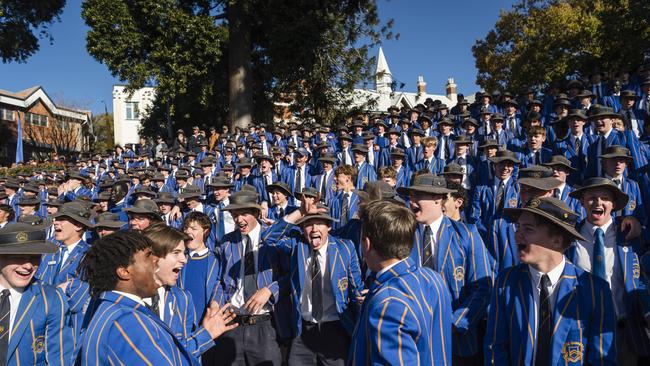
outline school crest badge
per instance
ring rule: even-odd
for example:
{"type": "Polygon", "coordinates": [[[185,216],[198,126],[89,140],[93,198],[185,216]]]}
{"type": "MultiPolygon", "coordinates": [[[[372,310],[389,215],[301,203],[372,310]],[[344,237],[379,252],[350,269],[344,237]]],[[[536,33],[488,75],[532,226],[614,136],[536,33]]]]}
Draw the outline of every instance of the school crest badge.
{"type": "Polygon", "coordinates": [[[636,207],[636,202],[632,200],[630,200],[628,204],[630,209],[630,211],[634,211],[636,207]]]}
{"type": "Polygon", "coordinates": [[[454,279],[458,282],[463,280],[465,275],[465,271],[463,267],[461,266],[459,266],[454,268],[454,279]]]}
{"type": "Polygon", "coordinates": [[[508,200],[508,207],[516,207],[517,205],[517,198],[512,198],[508,200]]]}
{"type": "Polygon", "coordinates": [[[346,278],[340,278],[338,282],[338,287],[341,292],[343,292],[347,290],[348,286],[348,279],[346,278]]]}
{"type": "Polygon", "coordinates": [[[578,342],[568,342],[563,344],[562,355],[565,361],[569,363],[573,363],[581,361],[583,358],[583,345],[578,342]]]}
{"type": "Polygon", "coordinates": [[[36,337],[32,343],[31,349],[32,347],[33,352],[37,353],[41,353],[44,349],[45,345],[45,337],[46,336],[43,335],[36,337]]]}

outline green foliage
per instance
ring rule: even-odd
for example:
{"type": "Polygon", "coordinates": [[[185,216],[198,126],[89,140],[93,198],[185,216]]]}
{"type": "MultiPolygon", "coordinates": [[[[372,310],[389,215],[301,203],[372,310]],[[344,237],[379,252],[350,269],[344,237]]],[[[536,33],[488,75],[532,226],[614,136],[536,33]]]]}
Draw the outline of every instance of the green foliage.
{"type": "Polygon", "coordinates": [[[53,40],[49,31],[49,27],[54,21],[58,20],[66,2],[65,0],[0,0],[0,57],[3,63],[14,62],[23,63],[39,49],[39,38],[45,38],[52,42],[53,40]]]}
{"type": "Polygon", "coordinates": [[[647,1],[597,0],[588,2],[577,0],[522,0],[510,10],[502,12],[494,28],[488,32],[485,38],[476,42],[472,49],[478,70],[477,83],[487,90],[511,90],[517,92],[526,87],[544,88],[551,82],[587,75],[596,69],[617,71],[621,68],[640,64],[643,51],[649,49],[650,30],[647,17],[650,6],[647,1]],[[638,42],[629,42],[632,38],[638,42]],[[645,12],[638,10],[645,8],[645,12]]]}
{"type": "Polygon", "coordinates": [[[40,164],[36,164],[20,165],[12,167],[0,167],[0,176],[11,177],[15,177],[19,174],[29,175],[31,176],[33,172],[39,172],[44,171],[55,168],[58,169],[65,169],[65,165],[61,163],[42,163],[40,164]]]}
{"type": "Polygon", "coordinates": [[[95,137],[95,141],[91,145],[91,150],[102,153],[107,150],[112,150],[114,147],[114,130],[113,115],[105,113],[94,117],[93,126],[93,130],[95,137]]]}
{"type": "MultiPolygon", "coordinates": [[[[196,124],[203,127],[219,126],[228,122],[228,75],[235,71],[228,68],[228,40],[231,18],[227,15],[232,0],[85,0],[81,14],[90,28],[87,38],[87,47],[90,54],[108,67],[113,75],[127,82],[131,90],[147,85],[157,85],[157,98],[140,132],[148,136],[196,124]],[[168,117],[173,123],[168,127],[168,117]]],[[[289,98],[295,102],[290,106],[294,112],[326,122],[336,120],[349,111],[349,95],[354,86],[368,81],[373,61],[368,55],[368,50],[382,39],[392,37],[390,22],[382,25],[378,18],[376,0],[310,1],[295,0],[238,0],[243,12],[241,19],[250,30],[252,85],[247,85],[253,92],[254,118],[256,122],[270,122],[274,115],[274,102],[289,98]]]]}

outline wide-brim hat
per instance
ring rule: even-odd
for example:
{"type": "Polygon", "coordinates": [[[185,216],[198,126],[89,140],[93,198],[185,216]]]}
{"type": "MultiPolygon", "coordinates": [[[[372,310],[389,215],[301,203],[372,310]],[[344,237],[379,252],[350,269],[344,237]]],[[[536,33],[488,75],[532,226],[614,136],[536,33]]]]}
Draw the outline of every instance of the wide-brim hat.
{"type": "Polygon", "coordinates": [[[287,197],[292,197],[292,193],[290,188],[288,184],[287,184],[283,182],[279,181],[277,182],[266,186],[266,190],[270,193],[275,190],[279,190],[283,192],[287,197]]]}
{"type": "Polygon", "coordinates": [[[496,139],[487,139],[483,141],[481,145],[479,145],[479,148],[494,147],[500,147],[500,145],[496,139]]]}
{"type": "Polygon", "coordinates": [[[450,118],[444,117],[438,122],[438,126],[444,125],[453,126],[455,125],[454,120],[453,122],[450,118]]]}
{"type": "Polygon", "coordinates": [[[637,95],[635,91],[631,90],[622,90],[619,95],[620,99],[624,98],[635,99],[640,99],[640,96],[637,95]]]}
{"type": "Polygon", "coordinates": [[[245,167],[252,168],[254,164],[252,160],[250,158],[244,157],[237,162],[237,168],[245,167]]]}
{"type": "Polygon", "coordinates": [[[69,173],[68,171],[67,179],[77,179],[83,181],[81,182],[86,181],[87,177],[82,175],[80,172],[74,171],[70,171],[69,173]]]}
{"type": "Polygon", "coordinates": [[[463,167],[458,164],[454,162],[451,163],[444,166],[443,173],[444,176],[455,175],[464,175],[463,167]]]}
{"type": "Polygon", "coordinates": [[[167,204],[174,205],[176,201],[175,197],[171,193],[167,192],[159,192],[156,197],[153,201],[158,204],[167,204]]]}
{"type": "Polygon", "coordinates": [[[594,112],[588,115],[588,120],[592,120],[605,117],[610,117],[608,118],[616,117],[620,117],[620,114],[614,112],[613,108],[602,106],[596,106],[592,109],[593,111],[594,112]]]}
{"type": "Polygon", "coordinates": [[[324,154],[320,156],[318,160],[322,162],[328,162],[332,164],[335,164],[337,160],[333,155],[329,154],[324,154]]]}
{"type": "Polygon", "coordinates": [[[39,205],[42,203],[41,202],[38,198],[33,196],[27,197],[28,196],[23,196],[23,197],[19,199],[18,204],[19,206],[24,205],[34,206],[35,205],[39,205]]]}
{"type": "Polygon", "coordinates": [[[316,188],[312,187],[303,187],[303,188],[300,192],[296,192],[294,193],[294,197],[299,200],[301,200],[303,196],[315,198],[319,197],[320,193],[316,188]]]}
{"type": "Polygon", "coordinates": [[[611,180],[606,178],[600,177],[592,177],[584,181],[582,186],[569,193],[569,196],[577,199],[581,199],[582,197],[588,190],[598,188],[604,188],[610,190],[614,195],[614,201],[615,205],[613,210],[616,211],[623,209],[627,204],[629,200],[629,196],[618,188],[618,186],[611,180]]]}
{"type": "Polygon", "coordinates": [[[595,95],[589,90],[584,89],[579,93],[575,96],[578,98],[585,98],[590,97],[588,98],[593,98],[595,95]]]}
{"type": "Polygon", "coordinates": [[[586,239],[576,230],[575,225],[579,216],[569,208],[564,201],[558,199],[553,197],[543,197],[541,198],[534,198],[525,203],[522,208],[504,208],[504,214],[514,218],[519,217],[522,213],[527,212],[540,217],[546,220],[560,228],[574,239],[582,241],[586,239]]]}
{"type": "Polygon", "coordinates": [[[393,156],[400,157],[404,158],[406,155],[404,150],[400,148],[395,148],[390,151],[390,156],[393,156]]]}
{"type": "Polygon", "coordinates": [[[529,186],[544,191],[552,190],[560,186],[563,182],[553,177],[553,170],[548,167],[538,165],[536,166],[531,166],[527,168],[520,169],[518,173],[519,176],[517,180],[519,184],[529,186]]]}
{"type": "Polygon", "coordinates": [[[400,194],[406,196],[413,192],[420,192],[432,194],[446,194],[455,192],[455,190],[449,189],[448,190],[446,181],[444,177],[428,173],[422,174],[415,177],[410,187],[399,187],[396,191],[400,194]]]}
{"type": "Polygon", "coordinates": [[[458,135],[453,138],[454,144],[471,144],[474,142],[465,135],[458,135]]]}
{"type": "Polygon", "coordinates": [[[89,228],[93,228],[93,224],[90,221],[91,214],[88,209],[86,205],[76,201],[68,202],[62,205],[56,213],[52,217],[56,219],[61,217],[65,217],[73,220],[89,228]]]}
{"type": "Polygon", "coordinates": [[[350,151],[362,153],[363,154],[367,154],[368,152],[368,148],[364,145],[359,144],[355,144],[350,151]]]}
{"type": "Polygon", "coordinates": [[[182,199],[184,200],[190,198],[200,197],[202,195],[202,191],[201,190],[198,186],[190,185],[183,190],[183,193],[179,194],[177,198],[182,199]]]}
{"type": "Polygon", "coordinates": [[[120,220],[118,214],[108,212],[104,212],[96,217],[96,221],[94,227],[95,229],[103,227],[108,228],[115,229],[119,229],[123,227],[126,223],[120,220]]]}
{"type": "Polygon", "coordinates": [[[493,157],[491,157],[488,159],[494,163],[499,163],[505,161],[510,161],[514,163],[515,164],[520,164],[520,160],[518,159],[517,158],[515,153],[508,150],[500,150],[502,151],[497,151],[496,155],[493,157]]]}
{"type": "Polygon", "coordinates": [[[466,125],[464,124],[470,124],[476,126],[474,127],[479,127],[479,124],[477,120],[473,118],[469,117],[470,118],[466,118],[461,121],[461,127],[464,126],[466,125]]]}
{"type": "Polygon", "coordinates": [[[208,187],[219,188],[232,188],[235,186],[234,185],[227,177],[223,176],[216,176],[208,185],[208,187]]]}
{"type": "Polygon", "coordinates": [[[37,255],[55,253],[58,249],[57,245],[47,241],[44,228],[39,225],[32,225],[25,223],[17,223],[13,224],[9,224],[0,230],[0,254],[20,254],[37,255]]]}
{"type": "Polygon", "coordinates": [[[309,221],[314,220],[322,220],[327,221],[331,223],[340,221],[336,219],[325,213],[315,213],[313,214],[308,214],[296,221],[295,225],[300,225],[309,221]]]}
{"type": "Polygon", "coordinates": [[[224,211],[228,211],[246,209],[253,209],[262,210],[261,206],[257,203],[258,195],[253,192],[241,190],[233,194],[229,198],[229,205],[223,208],[224,211]]]}
{"type": "Polygon", "coordinates": [[[123,210],[128,214],[139,214],[148,215],[159,220],[161,220],[160,212],[156,202],[152,200],[144,199],[140,199],[135,202],[133,206],[123,210]]]}
{"type": "Polygon", "coordinates": [[[264,160],[274,163],[274,160],[272,156],[271,155],[267,155],[260,153],[259,153],[254,156],[255,160],[259,163],[264,160]]]}
{"type": "Polygon", "coordinates": [[[632,161],[634,160],[630,153],[629,149],[619,145],[613,145],[606,147],[602,154],[598,157],[606,159],[611,158],[623,158],[632,161]]]}
{"type": "Polygon", "coordinates": [[[561,166],[572,172],[578,172],[576,171],[578,170],[571,166],[571,164],[569,160],[563,155],[553,155],[550,160],[546,163],[541,164],[542,166],[546,166],[552,168],[557,166],[561,166]]]}

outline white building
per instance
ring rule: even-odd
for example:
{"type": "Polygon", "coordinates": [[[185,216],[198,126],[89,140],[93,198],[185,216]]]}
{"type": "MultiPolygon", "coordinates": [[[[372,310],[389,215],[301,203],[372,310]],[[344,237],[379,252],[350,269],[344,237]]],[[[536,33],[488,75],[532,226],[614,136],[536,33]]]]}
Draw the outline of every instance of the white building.
{"type": "Polygon", "coordinates": [[[354,94],[355,105],[360,106],[365,104],[370,100],[376,101],[376,106],[372,109],[377,112],[386,112],[390,106],[394,105],[400,107],[412,108],[418,104],[424,103],[427,98],[434,100],[439,100],[450,108],[456,105],[457,101],[457,87],[453,78],[449,78],[445,86],[445,95],[433,94],[426,93],[426,83],[422,75],[418,77],[417,88],[416,92],[393,91],[393,77],[387,62],[382,48],[380,47],[377,59],[377,64],[375,76],[375,90],[363,89],[355,89],[354,94]]]}
{"type": "Polygon", "coordinates": [[[118,85],[113,85],[113,107],[114,129],[114,143],[123,146],[128,143],[139,143],[139,137],[138,132],[141,125],[141,121],[145,116],[143,115],[151,106],[155,98],[155,87],[146,87],[138,89],[131,94],[126,92],[126,86],[118,85]]]}

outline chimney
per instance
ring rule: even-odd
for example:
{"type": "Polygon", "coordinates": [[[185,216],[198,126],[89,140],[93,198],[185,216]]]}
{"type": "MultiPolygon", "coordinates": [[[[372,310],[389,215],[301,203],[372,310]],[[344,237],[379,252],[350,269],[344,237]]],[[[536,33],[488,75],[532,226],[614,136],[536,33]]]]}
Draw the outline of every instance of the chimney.
{"type": "Polygon", "coordinates": [[[450,100],[455,103],[457,102],[457,86],[455,83],[453,78],[448,78],[446,85],[446,97],[450,100]]]}
{"type": "Polygon", "coordinates": [[[418,95],[422,95],[426,94],[426,82],[424,82],[423,76],[418,76],[417,89],[418,95]]]}

